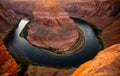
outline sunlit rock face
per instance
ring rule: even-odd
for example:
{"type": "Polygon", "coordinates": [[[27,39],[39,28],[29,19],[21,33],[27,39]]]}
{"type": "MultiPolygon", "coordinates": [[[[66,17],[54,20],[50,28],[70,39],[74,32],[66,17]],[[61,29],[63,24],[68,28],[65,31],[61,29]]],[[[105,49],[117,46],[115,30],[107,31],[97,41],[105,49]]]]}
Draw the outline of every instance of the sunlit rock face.
{"type": "Polygon", "coordinates": [[[14,76],[15,73],[18,67],[15,61],[10,55],[7,51],[7,50],[4,45],[0,36],[0,76],[14,76]]]}
{"type": "Polygon", "coordinates": [[[81,18],[90,22],[97,25],[97,26],[103,30],[102,37],[104,44],[105,47],[107,47],[111,45],[116,43],[120,43],[120,30],[119,32],[120,28],[119,26],[120,24],[120,0],[72,0],[66,1],[62,0],[58,0],[58,1],[60,4],[65,10],[65,11],[69,13],[70,15],[71,16],[79,18],[81,18]]]}
{"type": "Polygon", "coordinates": [[[119,76],[120,74],[120,62],[119,64],[120,60],[120,44],[117,44],[112,46],[108,48],[107,48],[104,50],[98,53],[96,57],[93,59],[81,65],[71,76],[119,76]]]}
{"type": "Polygon", "coordinates": [[[69,49],[76,43],[79,37],[78,33],[73,21],[69,18],[69,15],[55,2],[57,1],[51,0],[53,1],[49,0],[46,0],[46,2],[41,2],[37,1],[33,3],[34,7],[33,14],[33,19],[29,26],[28,27],[28,33],[27,38],[30,43],[38,47],[45,48],[53,51],[54,52],[60,53],[62,52],[66,52],[66,53],[70,51],[66,51],[69,49]]]}

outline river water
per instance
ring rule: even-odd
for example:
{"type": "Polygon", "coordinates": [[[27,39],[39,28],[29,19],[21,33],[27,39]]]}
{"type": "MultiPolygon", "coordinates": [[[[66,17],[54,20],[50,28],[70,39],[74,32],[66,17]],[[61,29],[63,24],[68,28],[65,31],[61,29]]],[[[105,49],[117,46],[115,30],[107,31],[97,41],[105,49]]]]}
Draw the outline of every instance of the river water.
{"type": "MultiPolygon", "coordinates": [[[[33,46],[25,39],[21,37],[20,36],[21,31],[22,31],[29,21],[30,20],[23,20],[25,19],[21,20],[17,28],[12,33],[9,37],[7,44],[8,45],[6,45],[9,51],[9,52],[13,53],[18,56],[21,57],[26,57],[30,59],[32,61],[36,63],[37,63],[49,66],[57,66],[62,67],[77,66],[81,64],[86,61],[90,60],[91,59],[98,53],[101,48],[99,42],[98,44],[98,39],[97,39],[95,34],[92,28],[85,22],[80,22],[82,21],[78,22],[79,21],[75,22],[78,28],[80,28],[82,30],[85,37],[85,43],[82,49],[78,49],[80,50],[76,53],[74,53],[70,55],[62,55],[60,56],[53,54],[47,50],[33,46]]],[[[29,24],[28,25],[29,27],[29,24]]]]}

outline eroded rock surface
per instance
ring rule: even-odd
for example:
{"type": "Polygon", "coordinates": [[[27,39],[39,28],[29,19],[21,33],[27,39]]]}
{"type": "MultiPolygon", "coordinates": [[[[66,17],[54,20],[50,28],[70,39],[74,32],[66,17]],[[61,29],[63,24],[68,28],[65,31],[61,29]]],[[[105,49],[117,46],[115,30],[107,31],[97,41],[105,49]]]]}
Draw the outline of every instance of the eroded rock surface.
{"type": "Polygon", "coordinates": [[[1,37],[0,38],[0,76],[14,76],[15,73],[18,67],[15,60],[14,60],[8,52],[3,43],[1,37]]]}
{"type": "Polygon", "coordinates": [[[120,31],[120,25],[119,27],[120,23],[120,0],[71,0],[67,1],[63,0],[58,0],[61,5],[65,10],[67,12],[71,15],[70,16],[74,17],[81,18],[94,24],[103,30],[102,37],[104,44],[105,47],[107,47],[116,43],[120,43],[120,33],[119,29],[120,31]]]}
{"type": "Polygon", "coordinates": [[[52,52],[59,53],[64,53],[62,52],[67,53],[72,51],[68,51],[77,41],[79,37],[79,35],[74,23],[69,17],[69,15],[57,4],[55,0],[46,0],[46,2],[34,2],[34,4],[33,4],[35,8],[34,7],[33,13],[33,17],[34,17],[32,21],[28,27],[28,33],[27,38],[30,43],[38,47],[45,48],[52,51],[52,52]]]}
{"type": "Polygon", "coordinates": [[[93,59],[81,65],[71,76],[119,76],[120,74],[120,44],[117,44],[112,46],[108,48],[107,48],[104,50],[98,53],[97,56],[93,59]]]}
{"type": "Polygon", "coordinates": [[[25,76],[70,76],[76,68],[66,69],[60,69],[52,68],[48,67],[50,68],[41,66],[36,66],[30,65],[26,73],[25,72],[25,76]]]}

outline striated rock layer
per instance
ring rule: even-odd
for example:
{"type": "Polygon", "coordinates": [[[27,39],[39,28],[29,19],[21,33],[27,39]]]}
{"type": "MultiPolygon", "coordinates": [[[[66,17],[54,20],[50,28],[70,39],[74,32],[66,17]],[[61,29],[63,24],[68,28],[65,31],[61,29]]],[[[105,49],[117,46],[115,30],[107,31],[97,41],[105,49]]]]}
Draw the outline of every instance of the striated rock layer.
{"type": "Polygon", "coordinates": [[[57,4],[55,0],[46,0],[46,2],[34,2],[33,5],[34,5],[33,16],[34,17],[27,30],[28,30],[27,40],[32,44],[38,47],[45,48],[53,52],[58,54],[59,53],[69,53],[73,52],[69,50],[77,41],[79,37],[79,35],[74,23],[69,17],[69,15],[57,4]]]}
{"type": "Polygon", "coordinates": [[[108,48],[107,48],[104,50],[98,53],[97,56],[93,59],[81,65],[71,76],[119,76],[120,74],[120,44],[117,44],[112,46],[108,48]]]}
{"type": "MultiPolygon", "coordinates": [[[[68,14],[57,4],[56,0],[29,0],[31,1],[27,0],[9,0],[5,1],[1,1],[1,4],[3,4],[1,9],[3,10],[1,11],[7,10],[1,14],[4,16],[5,16],[7,12],[7,16],[3,18],[9,20],[7,21],[2,21],[2,17],[1,20],[2,25],[0,25],[2,28],[1,30],[0,28],[1,33],[3,30],[3,34],[7,34],[9,30],[6,30],[8,27],[11,31],[11,29],[21,18],[29,16],[32,19],[30,24],[27,30],[28,34],[26,38],[31,44],[36,46],[39,47],[48,49],[52,51],[53,52],[60,53],[64,52],[65,53],[71,52],[69,53],[73,52],[69,50],[75,43],[76,45],[77,40],[81,37],[76,28],[74,22],[70,19],[68,14]],[[3,5],[5,5],[6,9],[4,9],[3,5]],[[9,22],[11,23],[6,23],[9,22]],[[10,9],[10,13],[9,11],[10,9]],[[11,21],[13,22],[10,22],[11,21]]],[[[81,47],[80,45],[81,48],[83,44],[81,43],[80,43],[81,47]]]]}
{"type": "Polygon", "coordinates": [[[120,28],[120,0],[71,0],[67,1],[63,0],[58,0],[58,1],[65,10],[65,11],[69,13],[70,15],[71,16],[79,18],[81,18],[94,24],[103,30],[102,37],[104,44],[105,47],[107,47],[116,43],[120,43],[120,30],[119,32],[120,28]]]}
{"type": "Polygon", "coordinates": [[[17,65],[16,62],[7,51],[7,50],[4,45],[0,36],[0,76],[14,76],[15,73],[17,69],[17,65]]]}

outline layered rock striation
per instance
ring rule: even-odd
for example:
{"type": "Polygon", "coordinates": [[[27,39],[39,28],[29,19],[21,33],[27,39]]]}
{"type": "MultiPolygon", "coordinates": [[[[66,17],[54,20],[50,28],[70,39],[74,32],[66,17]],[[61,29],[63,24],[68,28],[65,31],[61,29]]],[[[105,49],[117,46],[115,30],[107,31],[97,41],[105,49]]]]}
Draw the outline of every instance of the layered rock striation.
{"type": "Polygon", "coordinates": [[[11,56],[8,52],[3,43],[1,37],[0,38],[0,76],[14,76],[15,73],[18,67],[18,64],[17,66],[16,62],[11,56]]]}
{"type": "MultiPolygon", "coordinates": [[[[42,1],[36,0],[31,0],[33,1],[25,0],[9,0],[5,1],[1,1],[2,5],[2,11],[3,11],[5,10],[4,7],[6,7],[6,12],[8,15],[6,17],[3,17],[9,21],[4,21],[3,22],[1,18],[2,28],[0,30],[3,34],[2,36],[8,33],[14,26],[18,21],[24,17],[30,17],[32,19],[30,25],[28,26],[27,33],[28,31],[27,37],[26,37],[29,42],[33,45],[41,48],[45,48],[52,51],[52,52],[59,53],[63,53],[61,52],[68,53],[68,52],[71,53],[74,51],[68,49],[75,45],[80,38],[82,40],[78,42],[81,42],[79,47],[82,47],[83,43],[81,36],[81,32],[78,32],[76,27],[73,21],[70,19],[68,14],[57,4],[56,0],[40,0],[42,1]],[[5,22],[10,22],[10,23],[8,24],[5,22]],[[10,29],[10,30],[7,30],[7,28],[10,29]],[[8,17],[10,14],[10,18],[8,17]],[[10,9],[10,13],[9,11],[10,9]],[[6,6],[3,6],[4,5],[6,6]],[[10,21],[13,21],[11,22],[10,21]]],[[[4,11],[2,14],[5,16],[5,15],[4,11]]]]}
{"type": "Polygon", "coordinates": [[[57,4],[55,0],[49,1],[51,0],[47,0],[44,2],[45,1],[41,2],[34,2],[33,6],[34,4],[33,17],[34,17],[32,21],[28,27],[27,31],[28,31],[27,39],[31,44],[41,48],[44,48],[49,50],[53,52],[58,54],[63,53],[70,53],[74,51],[70,50],[69,49],[75,44],[76,44],[79,38],[80,36],[81,38],[81,34],[79,34],[75,25],[73,21],[70,19],[68,14],[57,4]]]}
{"type": "Polygon", "coordinates": [[[103,30],[102,36],[101,36],[103,40],[104,46],[107,47],[116,43],[120,43],[120,30],[119,32],[120,28],[119,26],[120,24],[120,0],[71,0],[67,1],[63,0],[58,0],[58,1],[60,4],[65,10],[67,12],[71,15],[70,16],[74,17],[81,18],[96,25],[97,26],[101,29],[103,30]]]}
{"type": "Polygon", "coordinates": [[[81,65],[71,76],[119,76],[120,74],[120,62],[119,64],[120,60],[120,44],[116,44],[112,46],[103,50],[104,51],[99,52],[95,58],[81,65]]]}

